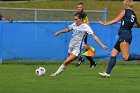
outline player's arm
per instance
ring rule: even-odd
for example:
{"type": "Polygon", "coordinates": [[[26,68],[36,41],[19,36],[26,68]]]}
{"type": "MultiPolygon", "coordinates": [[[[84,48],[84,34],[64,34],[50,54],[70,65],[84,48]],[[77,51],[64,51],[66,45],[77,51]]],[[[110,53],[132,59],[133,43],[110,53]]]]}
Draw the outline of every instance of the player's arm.
{"type": "Polygon", "coordinates": [[[7,20],[3,17],[0,19],[3,21],[7,20]]]}
{"type": "Polygon", "coordinates": [[[13,19],[12,18],[8,18],[2,17],[1,20],[4,21],[8,21],[13,22],[13,19]]]}
{"type": "Polygon", "coordinates": [[[93,32],[91,35],[96,42],[105,50],[109,50],[108,49],[99,39],[93,32]]]}
{"type": "Polygon", "coordinates": [[[106,22],[99,21],[99,23],[106,26],[109,25],[114,24],[118,22],[123,18],[125,14],[125,10],[122,10],[118,16],[113,20],[105,23],[106,22]]]}
{"type": "Polygon", "coordinates": [[[59,34],[68,32],[72,29],[69,28],[65,28],[67,29],[61,30],[55,33],[56,36],[60,35],[59,34]]]}

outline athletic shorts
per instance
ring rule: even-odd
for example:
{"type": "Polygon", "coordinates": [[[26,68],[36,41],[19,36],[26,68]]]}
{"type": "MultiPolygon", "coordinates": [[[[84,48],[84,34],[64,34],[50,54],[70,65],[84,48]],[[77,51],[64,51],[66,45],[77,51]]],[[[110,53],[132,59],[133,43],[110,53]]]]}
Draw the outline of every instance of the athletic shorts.
{"type": "Polygon", "coordinates": [[[131,32],[133,31],[130,30],[120,29],[118,34],[119,36],[119,41],[120,43],[124,41],[125,39],[126,42],[131,44],[132,38],[132,36],[131,32]]]}
{"type": "Polygon", "coordinates": [[[76,56],[78,56],[80,54],[80,50],[77,48],[73,47],[69,47],[68,52],[69,53],[71,53],[75,55],[76,56]]]}
{"type": "Polygon", "coordinates": [[[119,38],[114,47],[114,48],[120,52],[121,51],[120,48],[120,43],[124,41],[130,44],[131,44],[132,39],[132,35],[130,30],[119,30],[119,38]]]}

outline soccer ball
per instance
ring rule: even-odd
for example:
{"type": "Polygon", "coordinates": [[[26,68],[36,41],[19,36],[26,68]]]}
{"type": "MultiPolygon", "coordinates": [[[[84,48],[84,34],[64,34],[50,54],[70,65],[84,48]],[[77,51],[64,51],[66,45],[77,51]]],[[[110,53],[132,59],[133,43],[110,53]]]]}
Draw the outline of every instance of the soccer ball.
{"type": "Polygon", "coordinates": [[[43,67],[39,67],[35,70],[35,74],[38,76],[44,76],[46,72],[45,68],[43,67]]]}

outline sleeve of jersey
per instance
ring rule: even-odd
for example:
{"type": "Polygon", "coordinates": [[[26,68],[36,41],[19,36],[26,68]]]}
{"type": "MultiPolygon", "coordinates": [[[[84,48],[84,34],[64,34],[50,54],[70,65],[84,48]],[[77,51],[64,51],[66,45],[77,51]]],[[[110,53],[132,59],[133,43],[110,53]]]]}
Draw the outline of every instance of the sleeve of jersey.
{"type": "Polygon", "coordinates": [[[72,24],[68,26],[70,29],[71,30],[73,30],[73,27],[75,23],[72,24]]]}
{"type": "Polygon", "coordinates": [[[89,34],[93,34],[94,33],[90,26],[87,25],[86,28],[86,32],[89,34]]]}

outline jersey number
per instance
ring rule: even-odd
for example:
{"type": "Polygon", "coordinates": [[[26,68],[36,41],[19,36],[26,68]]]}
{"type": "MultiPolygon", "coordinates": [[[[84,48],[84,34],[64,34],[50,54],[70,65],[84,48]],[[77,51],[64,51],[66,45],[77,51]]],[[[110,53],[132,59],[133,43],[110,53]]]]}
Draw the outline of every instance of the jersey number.
{"type": "Polygon", "coordinates": [[[134,22],[135,18],[135,16],[131,14],[131,18],[130,21],[133,22],[134,22]]]}
{"type": "MultiPolygon", "coordinates": [[[[135,15],[132,15],[131,13],[131,17],[130,22],[132,22],[132,24],[135,20],[135,15]]],[[[124,19],[122,22],[122,25],[124,25],[124,19]]]]}

